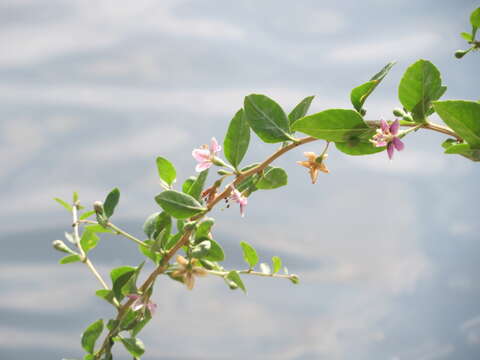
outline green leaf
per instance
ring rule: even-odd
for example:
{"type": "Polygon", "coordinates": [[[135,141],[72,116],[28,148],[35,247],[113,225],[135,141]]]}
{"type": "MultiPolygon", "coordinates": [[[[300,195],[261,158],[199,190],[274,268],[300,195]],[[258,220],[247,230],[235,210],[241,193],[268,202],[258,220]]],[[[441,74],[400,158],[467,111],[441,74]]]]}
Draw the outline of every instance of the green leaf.
{"type": "Polygon", "coordinates": [[[202,241],[197,245],[192,248],[192,256],[195,258],[210,261],[223,261],[225,257],[224,252],[221,246],[214,240],[210,239],[211,240],[206,240],[202,241]]]}
{"type": "Polygon", "coordinates": [[[118,188],[114,188],[107,196],[104,203],[104,212],[106,217],[109,218],[113,215],[115,208],[117,205],[119,201],[120,196],[120,192],[118,188]]]}
{"type": "Polygon", "coordinates": [[[272,273],[276,273],[281,270],[282,264],[282,260],[277,256],[273,256],[272,259],[272,273]]]}
{"type": "Polygon", "coordinates": [[[214,219],[210,218],[206,218],[199,224],[195,233],[195,241],[199,240],[203,238],[210,238],[210,236],[209,235],[214,224],[214,219]]]}
{"type": "Polygon", "coordinates": [[[121,291],[122,295],[126,295],[134,293],[137,293],[138,291],[136,284],[139,275],[145,264],[145,261],[142,261],[139,266],[136,267],[133,274],[129,277],[126,283],[121,287],[121,291]]]}
{"type": "Polygon", "coordinates": [[[186,193],[188,194],[191,188],[191,187],[197,178],[193,176],[192,176],[185,180],[185,181],[182,186],[182,192],[186,193]]]}
{"type": "Polygon", "coordinates": [[[171,186],[175,183],[176,177],[176,170],[174,166],[171,162],[166,159],[162,157],[157,157],[156,161],[158,172],[160,179],[170,186],[171,186]]]}
{"type": "Polygon", "coordinates": [[[116,299],[121,302],[124,296],[122,293],[122,289],[123,287],[135,273],[136,268],[129,266],[124,266],[113,269],[110,274],[112,282],[112,290],[116,299]]]}
{"type": "Polygon", "coordinates": [[[88,211],[82,214],[79,218],[80,220],[84,220],[95,214],[95,211],[91,210],[93,211],[88,211]]]}
{"type": "Polygon", "coordinates": [[[443,121],[468,143],[472,149],[476,149],[480,148],[480,104],[476,102],[460,100],[449,100],[445,101],[434,102],[434,108],[443,121]]]}
{"type": "Polygon", "coordinates": [[[185,219],[191,217],[200,213],[207,209],[200,204],[196,199],[189,195],[179,192],[172,190],[168,190],[163,192],[155,197],[156,202],[162,207],[164,211],[175,218],[180,219],[185,219]]]}
{"type": "Polygon", "coordinates": [[[182,236],[182,233],[177,233],[177,234],[170,236],[168,240],[165,245],[165,250],[169,250],[179,241],[182,236]]]}
{"type": "Polygon", "coordinates": [[[288,116],[290,126],[297,120],[305,116],[307,113],[314,98],[314,96],[310,96],[305,98],[292,110],[288,116]]]}
{"type": "Polygon", "coordinates": [[[258,189],[266,190],[271,189],[275,189],[288,184],[288,176],[284,169],[277,167],[271,167],[270,169],[266,170],[259,180],[255,185],[258,189]]]}
{"type": "Polygon", "coordinates": [[[440,98],[447,88],[442,87],[440,73],[436,67],[430,62],[425,60],[419,60],[406,69],[400,82],[398,91],[399,95],[399,99],[405,109],[411,112],[415,122],[425,122],[426,118],[431,106],[431,102],[440,98]]]}
{"type": "Polygon", "coordinates": [[[462,32],[460,35],[467,41],[469,42],[474,40],[473,39],[473,38],[471,33],[462,32]]]}
{"type": "Polygon", "coordinates": [[[63,257],[59,262],[59,264],[67,264],[75,262],[81,261],[81,259],[79,255],[70,255],[63,257]]]}
{"type": "Polygon", "coordinates": [[[472,26],[477,29],[480,28],[480,7],[479,7],[471,13],[470,20],[472,26]]]}
{"type": "Polygon", "coordinates": [[[242,248],[243,253],[243,257],[245,261],[249,266],[250,269],[254,268],[257,263],[259,262],[259,258],[257,253],[254,247],[247,243],[242,241],[240,244],[242,248]]]}
{"type": "Polygon", "coordinates": [[[350,143],[342,142],[336,142],[335,145],[338,150],[346,154],[351,155],[367,155],[376,153],[384,151],[387,147],[375,147],[371,142],[365,142],[351,141],[350,143]]]}
{"type": "Polygon", "coordinates": [[[136,337],[139,332],[143,329],[152,318],[149,312],[147,312],[144,318],[139,322],[135,325],[135,326],[131,331],[131,335],[134,337],[136,337]]]}
{"type": "Polygon", "coordinates": [[[166,237],[170,235],[172,226],[172,220],[170,216],[165,212],[157,212],[150,215],[145,222],[143,226],[143,230],[149,239],[156,239],[159,234],[164,230],[163,236],[166,237]]]}
{"type": "Polygon", "coordinates": [[[227,274],[226,278],[231,281],[246,293],[247,292],[245,287],[237,271],[232,270],[227,274]]]}
{"type": "Polygon", "coordinates": [[[446,148],[445,153],[448,154],[457,154],[465,157],[473,161],[480,161],[480,149],[472,149],[469,144],[453,144],[447,147],[446,148]]]}
{"type": "Polygon", "coordinates": [[[335,142],[368,142],[375,132],[375,130],[367,126],[357,111],[346,109],[329,109],[297,120],[293,125],[293,129],[300,131],[306,134],[317,138],[335,142]]]}
{"type": "Polygon", "coordinates": [[[200,200],[200,197],[203,190],[204,185],[208,175],[209,169],[208,169],[199,173],[198,177],[195,180],[190,187],[188,191],[188,194],[197,200],[200,200]]]}
{"type": "Polygon", "coordinates": [[[198,178],[197,176],[191,185],[187,193],[195,199],[200,201],[201,194],[203,190],[209,171],[209,169],[208,169],[199,173],[198,178]]]}
{"type": "MultiPolygon", "coordinates": [[[[145,256],[151,259],[154,263],[158,265],[162,257],[160,253],[152,251],[152,249],[154,246],[156,241],[154,240],[147,240],[143,242],[148,245],[146,246],[139,244],[138,247],[140,252],[145,256]]],[[[166,245],[163,246],[166,247],[166,245]]]]}
{"type": "Polygon", "coordinates": [[[91,354],[94,352],[95,344],[102,332],[104,327],[103,320],[99,319],[87,327],[87,328],[82,335],[81,340],[81,344],[84,350],[91,354]]]}
{"type": "Polygon", "coordinates": [[[91,231],[85,230],[82,235],[80,242],[80,244],[83,250],[87,253],[92,249],[96,247],[98,243],[99,239],[99,238],[95,233],[91,231]]]}
{"type": "Polygon", "coordinates": [[[142,356],[145,351],[144,345],[142,341],[140,339],[136,338],[119,338],[126,349],[131,355],[135,357],[139,357],[142,356]]]}
{"type": "Polygon", "coordinates": [[[99,297],[103,299],[108,302],[108,303],[113,304],[113,301],[114,295],[112,291],[107,289],[99,289],[101,290],[97,290],[95,294],[99,297]]]}
{"type": "Polygon", "coordinates": [[[227,160],[236,168],[242,160],[248,148],[250,139],[250,127],[245,117],[242,108],[234,116],[229,125],[226,136],[224,140],[224,153],[227,160]]]}
{"type": "Polygon", "coordinates": [[[71,212],[72,212],[73,208],[72,205],[71,205],[63,200],[59,198],[54,198],[55,201],[61,205],[66,209],[71,212]]]}
{"type": "Polygon", "coordinates": [[[264,95],[254,94],[245,97],[244,102],[244,113],[250,126],[254,132],[258,135],[260,139],[267,143],[276,143],[291,140],[288,118],[281,107],[276,102],[264,95]]]}
{"type": "Polygon", "coordinates": [[[368,97],[375,89],[386,76],[393,66],[394,66],[395,62],[390,62],[385,66],[367,82],[361,85],[354,88],[351,92],[350,96],[351,102],[354,107],[358,112],[362,112],[362,108],[365,102],[368,97]]]}

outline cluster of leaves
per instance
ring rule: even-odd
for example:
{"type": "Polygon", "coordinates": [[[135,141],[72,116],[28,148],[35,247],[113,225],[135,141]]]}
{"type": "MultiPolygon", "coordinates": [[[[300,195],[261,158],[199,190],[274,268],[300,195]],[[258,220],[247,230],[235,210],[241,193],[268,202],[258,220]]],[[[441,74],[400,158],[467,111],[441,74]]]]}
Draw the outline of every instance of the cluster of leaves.
{"type": "Polygon", "coordinates": [[[460,34],[463,39],[466,40],[470,47],[465,50],[457,50],[455,53],[455,57],[460,59],[470,52],[476,50],[480,49],[480,41],[476,39],[477,32],[480,27],[480,7],[472,12],[470,16],[470,21],[472,28],[470,33],[464,32],[460,34]]]}

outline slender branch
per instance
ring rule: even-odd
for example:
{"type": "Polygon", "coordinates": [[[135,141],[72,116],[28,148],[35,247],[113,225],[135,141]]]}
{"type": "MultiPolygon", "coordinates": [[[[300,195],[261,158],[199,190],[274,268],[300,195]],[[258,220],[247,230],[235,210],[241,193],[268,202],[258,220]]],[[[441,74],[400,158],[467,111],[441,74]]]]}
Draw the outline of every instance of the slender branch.
{"type": "Polygon", "coordinates": [[[78,203],[74,203],[72,208],[73,228],[74,241],[76,246],[80,252],[81,257],[81,261],[87,265],[87,266],[104,288],[108,290],[109,288],[108,286],[94,266],[92,262],[88,258],[80,243],[79,229],[78,210],[78,203]]]}
{"type": "MultiPolygon", "coordinates": [[[[119,235],[121,235],[132,241],[133,241],[138,244],[147,247],[149,246],[144,242],[134,236],[119,228],[113,224],[109,222],[105,225],[114,231],[119,235]]],[[[81,223],[96,224],[100,224],[96,221],[90,220],[79,220],[76,222],[81,223]]]]}
{"type": "MultiPolygon", "coordinates": [[[[298,276],[294,274],[287,274],[269,273],[265,273],[256,271],[248,270],[241,270],[237,273],[248,275],[260,276],[265,277],[270,277],[281,278],[290,279],[295,278],[298,276]]],[[[230,272],[226,271],[223,271],[207,270],[208,273],[213,275],[222,277],[226,276],[230,272]]]]}

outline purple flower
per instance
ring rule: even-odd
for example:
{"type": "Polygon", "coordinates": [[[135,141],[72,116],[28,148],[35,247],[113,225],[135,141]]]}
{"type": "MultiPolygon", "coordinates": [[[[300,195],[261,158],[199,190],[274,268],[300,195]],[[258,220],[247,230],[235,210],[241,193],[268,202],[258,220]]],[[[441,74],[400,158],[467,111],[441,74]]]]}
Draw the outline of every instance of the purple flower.
{"type": "Polygon", "coordinates": [[[404,149],[404,145],[398,136],[399,128],[400,126],[398,118],[390,125],[382,118],[380,127],[370,141],[377,147],[387,147],[387,153],[390,161],[393,157],[394,150],[400,151],[404,149]]]}
{"type": "Polygon", "coordinates": [[[196,167],[196,172],[200,172],[207,169],[211,167],[213,163],[215,157],[221,149],[216,139],[213,136],[211,140],[210,146],[207,145],[203,145],[199,148],[192,151],[192,155],[198,163],[196,167]]]}
{"type": "Polygon", "coordinates": [[[157,307],[157,304],[156,304],[151,301],[146,299],[140,295],[136,294],[127,294],[129,295],[125,295],[131,300],[135,300],[134,301],[131,306],[131,307],[133,311],[137,311],[143,308],[147,308],[153,317],[157,307]]]}
{"type": "Polygon", "coordinates": [[[233,201],[237,202],[240,206],[240,212],[242,217],[246,216],[245,215],[245,209],[248,202],[247,197],[243,196],[239,191],[232,186],[232,192],[230,196],[233,201]]]}

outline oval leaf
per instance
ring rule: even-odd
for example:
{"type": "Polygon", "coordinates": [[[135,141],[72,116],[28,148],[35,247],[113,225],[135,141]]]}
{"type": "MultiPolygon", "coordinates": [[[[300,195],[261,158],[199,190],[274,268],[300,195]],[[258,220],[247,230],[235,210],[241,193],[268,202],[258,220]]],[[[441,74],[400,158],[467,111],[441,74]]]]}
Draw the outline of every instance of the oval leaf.
{"type": "Polygon", "coordinates": [[[431,106],[431,102],[438,99],[442,96],[446,89],[442,84],[440,73],[436,67],[430,62],[426,60],[419,60],[406,69],[400,82],[398,92],[400,101],[404,108],[412,113],[413,119],[417,122],[426,122],[425,118],[429,111],[431,106]]]}
{"type": "Polygon", "coordinates": [[[435,102],[434,105],[435,110],[445,123],[469,144],[472,149],[476,149],[480,148],[480,104],[476,102],[460,100],[449,100],[447,101],[435,102]]]}
{"type": "Polygon", "coordinates": [[[206,180],[208,175],[209,169],[202,171],[198,176],[193,182],[189,188],[187,192],[187,194],[188,194],[194,198],[194,199],[199,200],[206,180]]]}
{"type": "Polygon", "coordinates": [[[163,192],[155,197],[156,202],[162,207],[165,212],[174,217],[178,219],[185,219],[191,217],[200,213],[206,210],[201,204],[190,195],[179,192],[172,190],[168,190],[163,192]]]}
{"type": "Polygon", "coordinates": [[[248,148],[250,139],[250,127],[245,117],[242,108],[234,116],[229,125],[224,142],[224,153],[227,160],[236,168],[242,160],[248,148]]]}
{"type": "Polygon", "coordinates": [[[166,159],[162,157],[157,157],[156,162],[158,172],[160,179],[170,186],[172,186],[174,183],[176,179],[176,170],[174,166],[171,162],[166,159]]]}
{"type": "Polygon", "coordinates": [[[64,257],[58,262],[61,264],[66,264],[81,261],[81,259],[79,255],[69,255],[64,257]]]}
{"type": "Polygon", "coordinates": [[[120,196],[120,192],[118,188],[115,188],[108,194],[105,200],[104,205],[104,209],[105,215],[108,219],[109,218],[113,215],[115,208],[117,205],[119,201],[120,196]]]}
{"type": "Polygon", "coordinates": [[[347,109],[329,109],[303,118],[296,121],[293,125],[293,129],[300,131],[316,138],[337,142],[350,142],[354,141],[361,142],[367,142],[375,132],[375,130],[367,126],[360,115],[356,111],[347,109]]]}
{"type": "Polygon", "coordinates": [[[99,237],[93,231],[85,230],[82,235],[80,242],[80,244],[85,253],[88,253],[89,251],[97,246],[99,239],[99,237]]]}
{"type": "Polygon", "coordinates": [[[91,354],[94,352],[95,343],[102,332],[104,327],[103,320],[99,319],[87,327],[87,328],[82,335],[81,344],[85,351],[91,354]]]}
{"type": "Polygon", "coordinates": [[[257,253],[255,249],[251,245],[246,242],[240,242],[240,244],[242,248],[243,253],[243,257],[245,261],[249,266],[250,269],[254,268],[257,263],[259,262],[259,258],[257,253]]]}
{"type": "Polygon", "coordinates": [[[310,96],[305,98],[292,110],[288,116],[290,126],[297,120],[305,116],[307,113],[314,98],[314,96],[310,96]]]}
{"type": "Polygon", "coordinates": [[[120,338],[121,341],[124,346],[128,352],[136,358],[138,358],[144,354],[145,350],[144,344],[143,343],[140,339],[136,338],[120,338]]]}
{"type": "Polygon", "coordinates": [[[276,102],[264,95],[252,94],[244,98],[244,114],[252,130],[258,135],[260,139],[267,143],[276,143],[291,140],[288,118],[281,107],[276,102]]]}
{"type": "Polygon", "coordinates": [[[288,176],[284,169],[276,167],[272,167],[268,170],[267,170],[257,183],[255,185],[257,189],[267,190],[270,189],[275,189],[282,186],[287,185],[288,181],[288,176]]]}
{"type": "Polygon", "coordinates": [[[369,95],[370,95],[385,77],[391,69],[394,66],[395,62],[390,62],[384,67],[367,82],[353,89],[350,96],[352,104],[357,111],[361,112],[364,104],[369,95]]]}
{"type": "Polygon", "coordinates": [[[272,268],[273,273],[277,273],[281,269],[282,265],[282,260],[277,256],[273,256],[272,259],[272,268]]]}
{"type": "Polygon", "coordinates": [[[231,281],[246,293],[246,289],[237,271],[231,271],[227,274],[226,278],[231,281]]]}

